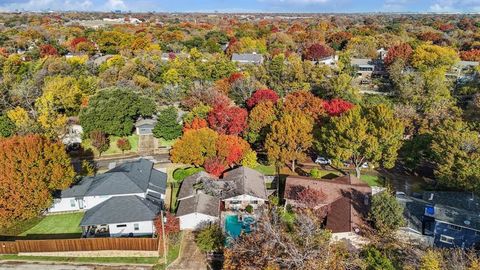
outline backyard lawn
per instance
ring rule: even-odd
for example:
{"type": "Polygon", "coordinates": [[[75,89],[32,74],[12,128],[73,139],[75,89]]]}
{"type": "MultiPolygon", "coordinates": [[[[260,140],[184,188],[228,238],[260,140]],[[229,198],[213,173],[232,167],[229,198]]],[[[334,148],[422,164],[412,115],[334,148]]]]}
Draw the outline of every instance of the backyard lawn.
{"type": "Polygon", "coordinates": [[[259,164],[258,166],[254,168],[257,171],[265,175],[274,175],[276,174],[275,167],[271,165],[265,165],[259,164]]]}
{"type": "MultiPolygon", "coordinates": [[[[117,143],[118,139],[122,138],[121,137],[115,136],[111,136],[109,137],[110,141],[110,146],[108,150],[102,153],[102,156],[109,155],[118,154],[122,154],[122,151],[118,148],[117,143]]],[[[132,153],[137,152],[138,148],[138,146],[139,136],[135,134],[127,137],[129,141],[131,146],[131,150],[127,151],[124,152],[126,153],[132,153]]],[[[91,140],[87,138],[83,140],[82,145],[82,146],[85,150],[90,149],[94,152],[95,156],[98,156],[99,154],[96,148],[91,145],[91,140]]]]}
{"type": "Polygon", "coordinates": [[[156,257],[75,257],[43,256],[32,256],[10,255],[0,255],[0,260],[10,260],[33,261],[42,261],[65,262],[90,263],[112,263],[135,264],[156,264],[160,258],[156,257]]]}
{"type": "Polygon", "coordinates": [[[20,236],[35,235],[48,235],[75,234],[81,234],[81,229],[79,226],[80,222],[83,217],[84,213],[74,213],[53,215],[49,215],[44,218],[37,224],[28,230],[21,233],[20,236]]]}

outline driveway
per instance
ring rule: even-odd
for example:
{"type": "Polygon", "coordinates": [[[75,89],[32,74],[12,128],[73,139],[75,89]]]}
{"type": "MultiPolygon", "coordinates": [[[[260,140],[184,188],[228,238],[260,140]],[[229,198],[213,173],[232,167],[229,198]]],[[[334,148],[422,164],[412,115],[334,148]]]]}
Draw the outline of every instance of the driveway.
{"type": "Polygon", "coordinates": [[[166,268],[169,270],[196,270],[207,269],[207,264],[205,258],[205,256],[197,247],[194,240],[194,236],[193,232],[189,231],[185,231],[182,240],[179,257],[171,264],[166,268]]]}

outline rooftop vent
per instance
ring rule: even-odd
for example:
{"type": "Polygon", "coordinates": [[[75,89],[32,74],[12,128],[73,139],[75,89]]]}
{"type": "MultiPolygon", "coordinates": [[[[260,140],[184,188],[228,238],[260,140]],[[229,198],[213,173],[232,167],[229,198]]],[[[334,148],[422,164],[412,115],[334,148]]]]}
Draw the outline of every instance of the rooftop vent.
{"type": "Polygon", "coordinates": [[[433,200],[434,196],[434,193],[431,193],[429,199],[427,200],[431,200],[429,201],[433,200]]]}

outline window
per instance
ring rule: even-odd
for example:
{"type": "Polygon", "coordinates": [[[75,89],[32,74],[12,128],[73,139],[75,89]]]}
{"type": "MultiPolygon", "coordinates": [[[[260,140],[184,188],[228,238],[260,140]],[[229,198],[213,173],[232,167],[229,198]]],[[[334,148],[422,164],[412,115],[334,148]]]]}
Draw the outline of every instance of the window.
{"type": "Polygon", "coordinates": [[[127,226],[126,224],[120,224],[115,226],[118,228],[124,227],[128,227],[127,226]]]}
{"type": "Polygon", "coordinates": [[[449,224],[448,227],[448,229],[459,231],[463,230],[462,229],[460,226],[457,226],[455,225],[449,224]]]}
{"type": "Polygon", "coordinates": [[[449,244],[453,244],[454,240],[454,238],[452,237],[447,236],[443,235],[440,235],[440,242],[446,243],[449,244]]]}
{"type": "Polygon", "coordinates": [[[235,204],[241,204],[241,201],[231,201],[230,204],[234,205],[235,204]]]}
{"type": "Polygon", "coordinates": [[[71,199],[70,202],[71,207],[75,207],[76,205],[75,199],[71,199]]]}
{"type": "Polygon", "coordinates": [[[138,223],[134,223],[134,230],[137,231],[139,230],[139,224],[138,223]]]}
{"type": "Polygon", "coordinates": [[[258,202],[259,201],[255,200],[250,203],[252,204],[258,204],[258,202]]]}

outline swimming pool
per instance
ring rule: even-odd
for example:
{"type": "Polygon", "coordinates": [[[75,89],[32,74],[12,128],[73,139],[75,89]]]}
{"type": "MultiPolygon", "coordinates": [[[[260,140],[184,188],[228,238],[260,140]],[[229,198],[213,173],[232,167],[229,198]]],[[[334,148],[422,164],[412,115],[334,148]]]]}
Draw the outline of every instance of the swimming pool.
{"type": "Polygon", "coordinates": [[[237,215],[229,215],[225,217],[225,230],[228,235],[234,239],[241,235],[242,231],[245,233],[249,233],[252,231],[252,227],[255,222],[255,218],[248,216],[244,217],[243,221],[239,221],[239,216],[237,215]]]}

